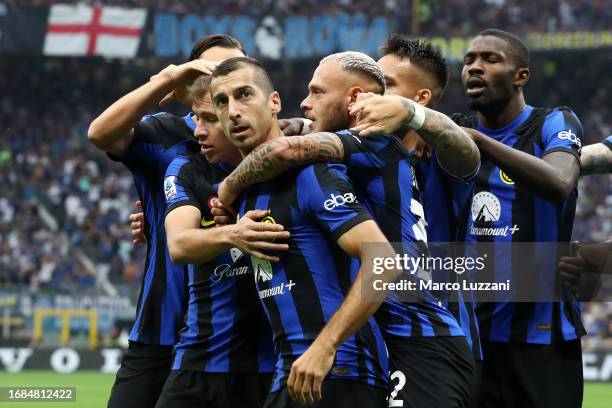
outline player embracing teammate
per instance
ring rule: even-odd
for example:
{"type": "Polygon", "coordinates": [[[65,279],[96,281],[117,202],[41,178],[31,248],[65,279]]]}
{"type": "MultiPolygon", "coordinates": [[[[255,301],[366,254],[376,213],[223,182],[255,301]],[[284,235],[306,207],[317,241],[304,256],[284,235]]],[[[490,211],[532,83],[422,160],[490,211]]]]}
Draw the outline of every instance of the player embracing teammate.
{"type": "MultiPolygon", "coordinates": [[[[233,272],[223,287],[230,293],[233,287],[253,302],[237,317],[258,316],[258,300],[271,326],[276,355],[275,368],[263,357],[250,360],[258,367],[274,374],[265,407],[290,407],[300,403],[318,407],[429,406],[460,407],[579,407],[582,400],[581,326],[579,308],[569,295],[563,302],[480,303],[463,293],[452,302],[425,291],[415,303],[403,303],[391,296],[384,301],[365,301],[362,289],[373,279],[361,243],[378,242],[387,256],[395,254],[388,241],[403,243],[412,249],[431,241],[506,242],[568,242],[571,234],[579,169],[581,125],[569,108],[534,108],[525,103],[522,91],[529,78],[528,51],[517,36],[498,30],[485,30],[474,39],[465,55],[462,77],[472,115],[453,115],[454,121],[431,109],[442,95],[447,78],[445,61],[428,45],[398,37],[388,40],[379,66],[365,54],[346,52],[323,58],[309,85],[309,95],[301,104],[312,124],[312,135],[283,137],[278,123],[281,101],[261,63],[244,57],[233,58],[203,73],[212,76],[212,84],[199,84],[212,92],[199,95],[200,101],[210,97],[205,110],[194,101],[194,111],[212,126],[199,134],[205,157],[196,152],[179,159],[167,171],[164,193],[169,205],[166,225],[171,258],[190,264],[187,282],[194,306],[186,325],[204,316],[209,326],[194,323],[193,344],[175,347],[174,370],[203,371],[213,363],[212,345],[203,341],[199,330],[206,326],[214,340],[214,305],[220,268],[233,272]],[[515,230],[507,236],[480,236],[479,231],[509,225],[515,230]],[[498,204],[492,218],[477,217],[486,197],[498,204]],[[230,204],[239,212],[236,226],[218,226],[212,219],[228,221],[230,204]],[[219,139],[221,128],[234,147],[219,139]],[[329,197],[349,197],[328,206],[329,197]],[[240,282],[248,274],[252,292],[240,282]],[[190,352],[192,364],[183,362],[190,352]],[[388,365],[394,374],[389,381],[388,365]]],[[[201,391],[229,395],[240,387],[230,378],[208,383],[200,377],[201,391]]],[[[257,356],[266,356],[265,329],[245,322],[233,327],[250,327],[259,346],[250,348],[257,356]]],[[[170,402],[173,388],[183,394],[198,393],[173,375],[164,388],[170,402]]],[[[513,269],[511,255],[494,269],[499,279],[513,269]]],[[[261,386],[254,384],[247,392],[262,396],[261,386]]],[[[239,372],[237,363],[228,365],[227,373],[239,372]]],[[[213,397],[206,406],[225,406],[213,397]]],[[[399,271],[388,271],[387,279],[394,279],[399,271]]],[[[190,341],[188,328],[181,342],[190,341]]],[[[237,351],[240,340],[228,349],[237,351]]]]}

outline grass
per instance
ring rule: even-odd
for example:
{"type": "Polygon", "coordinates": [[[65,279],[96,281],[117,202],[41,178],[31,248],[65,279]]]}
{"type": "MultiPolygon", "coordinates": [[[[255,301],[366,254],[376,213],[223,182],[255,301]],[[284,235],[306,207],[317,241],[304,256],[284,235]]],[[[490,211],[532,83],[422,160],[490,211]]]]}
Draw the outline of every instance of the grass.
{"type": "MultiPolygon", "coordinates": [[[[0,387],[17,386],[73,386],[77,389],[76,393],[77,401],[61,403],[45,402],[21,403],[0,402],[0,408],[10,407],[27,408],[61,407],[72,408],[102,408],[106,406],[109,393],[114,380],[114,375],[101,373],[93,371],[82,371],[71,374],[60,374],[47,371],[24,371],[26,372],[14,373],[0,372],[0,387]]],[[[583,408],[609,408],[612,397],[612,383],[586,383],[583,408]]]]}

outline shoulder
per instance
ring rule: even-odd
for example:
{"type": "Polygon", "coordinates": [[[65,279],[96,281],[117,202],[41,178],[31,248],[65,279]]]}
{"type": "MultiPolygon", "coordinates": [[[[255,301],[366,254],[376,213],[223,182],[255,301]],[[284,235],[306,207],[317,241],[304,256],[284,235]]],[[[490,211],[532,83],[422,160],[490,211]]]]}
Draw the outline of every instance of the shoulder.
{"type": "Polygon", "coordinates": [[[188,124],[192,121],[187,117],[181,117],[165,112],[161,112],[151,115],[145,115],[138,124],[135,129],[135,141],[145,143],[159,144],[167,148],[173,145],[184,141],[193,139],[193,128],[188,124]]]}
{"type": "Polygon", "coordinates": [[[188,170],[195,165],[193,158],[186,154],[182,154],[174,158],[168,167],[166,171],[166,176],[178,176],[188,170]]]}

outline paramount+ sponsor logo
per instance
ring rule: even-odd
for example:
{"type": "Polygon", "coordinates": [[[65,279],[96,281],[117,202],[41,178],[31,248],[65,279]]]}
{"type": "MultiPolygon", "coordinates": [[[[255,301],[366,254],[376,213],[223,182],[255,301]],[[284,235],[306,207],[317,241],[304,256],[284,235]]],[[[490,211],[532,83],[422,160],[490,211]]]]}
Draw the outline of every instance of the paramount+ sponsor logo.
{"type": "Polygon", "coordinates": [[[338,207],[350,204],[358,203],[357,199],[353,193],[337,194],[332,193],[330,198],[324,202],[324,208],[329,211],[333,210],[338,207]]]}

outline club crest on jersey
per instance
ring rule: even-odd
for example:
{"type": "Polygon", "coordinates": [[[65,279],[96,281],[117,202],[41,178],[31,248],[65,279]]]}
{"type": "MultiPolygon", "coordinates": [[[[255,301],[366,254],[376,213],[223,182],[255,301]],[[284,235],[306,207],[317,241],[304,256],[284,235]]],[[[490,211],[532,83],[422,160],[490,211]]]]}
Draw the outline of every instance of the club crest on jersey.
{"type": "Polygon", "coordinates": [[[177,197],[177,190],[175,182],[176,177],[174,176],[169,176],[165,178],[164,185],[165,196],[167,201],[173,199],[177,197]]]}
{"type": "Polygon", "coordinates": [[[507,174],[500,169],[499,173],[500,177],[500,178],[505,184],[514,185],[515,183],[507,174]]]}
{"type": "Polygon", "coordinates": [[[261,222],[266,223],[272,224],[276,224],[275,220],[271,215],[267,215],[269,216],[264,217],[261,222]]]}

